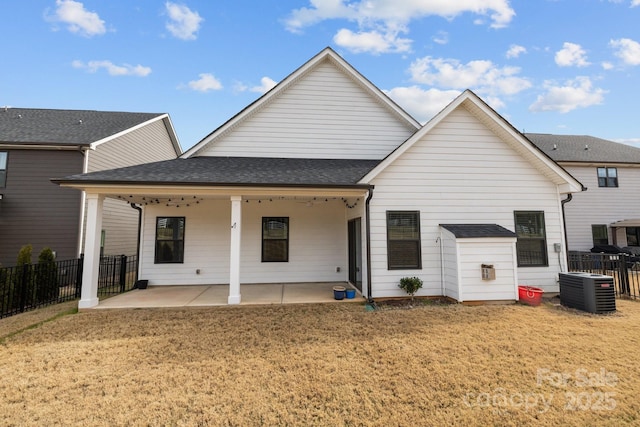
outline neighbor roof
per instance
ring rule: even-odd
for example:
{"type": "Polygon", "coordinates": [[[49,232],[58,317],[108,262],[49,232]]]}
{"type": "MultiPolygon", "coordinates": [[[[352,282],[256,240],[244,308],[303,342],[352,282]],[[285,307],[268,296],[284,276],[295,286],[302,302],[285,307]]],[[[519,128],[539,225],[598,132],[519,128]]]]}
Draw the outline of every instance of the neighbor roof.
{"type": "Polygon", "coordinates": [[[530,133],[525,133],[526,137],[555,161],[562,162],[610,163],[640,163],[640,149],[632,146],[590,136],[582,135],[561,135],[530,133]]]}
{"type": "Polygon", "coordinates": [[[80,110],[37,109],[27,108],[6,108],[0,108],[0,144],[30,145],[85,146],[112,136],[153,119],[167,115],[164,113],[107,112],[106,111],[80,110]]]}
{"type": "Polygon", "coordinates": [[[505,237],[517,237],[517,234],[497,224],[440,224],[440,226],[448,230],[458,238],[482,238],[505,237]]]}
{"type": "Polygon", "coordinates": [[[184,159],[176,159],[84,174],[51,180],[56,183],[81,184],[97,183],[102,184],[145,184],[214,185],[218,186],[235,185],[250,186],[254,185],[293,186],[357,186],[358,180],[379,163],[379,160],[326,159],[274,158],[242,157],[195,157],[184,159]]]}

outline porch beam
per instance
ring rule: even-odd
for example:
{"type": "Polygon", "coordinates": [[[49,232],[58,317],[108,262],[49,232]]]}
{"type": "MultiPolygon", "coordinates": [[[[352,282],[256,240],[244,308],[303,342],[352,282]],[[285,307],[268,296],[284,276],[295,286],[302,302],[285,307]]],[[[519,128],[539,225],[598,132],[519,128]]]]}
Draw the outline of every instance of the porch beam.
{"type": "Polygon", "coordinates": [[[102,223],[102,217],[104,196],[94,193],[86,194],[87,209],[86,232],[84,251],[84,259],[82,280],[81,297],[78,306],[79,309],[91,308],[98,305],[98,282],[100,259],[100,250],[102,223]]]}
{"type": "Polygon", "coordinates": [[[231,196],[231,221],[230,258],[229,293],[228,300],[228,304],[240,304],[241,300],[240,287],[240,262],[241,240],[241,224],[242,196],[231,196]]]}

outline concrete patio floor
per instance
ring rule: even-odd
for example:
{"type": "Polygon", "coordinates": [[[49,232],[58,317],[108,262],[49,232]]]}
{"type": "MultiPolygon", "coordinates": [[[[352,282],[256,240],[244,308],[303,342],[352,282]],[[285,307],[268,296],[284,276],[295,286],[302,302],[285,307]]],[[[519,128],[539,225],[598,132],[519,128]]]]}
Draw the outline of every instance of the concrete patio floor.
{"type": "MultiPolygon", "coordinates": [[[[151,286],[143,290],[137,289],[105,299],[100,301],[96,309],[123,308],[181,307],[226,306],[229,292],[229,285],[177,285],[175,286],[151,286]]],[[[350,284],[343,282],[318,282],[314,283],[260,284],[246,284],[240,286],[241,300],[241,305],[260,305],[306,303],[324,303],[333,302],[337,303],[358,302],[364,301],[360,292],[356,290],[356,297],[352,299],[335,300],[333,293],[333,286],[340,286],[355,289],[350,284]]]]}

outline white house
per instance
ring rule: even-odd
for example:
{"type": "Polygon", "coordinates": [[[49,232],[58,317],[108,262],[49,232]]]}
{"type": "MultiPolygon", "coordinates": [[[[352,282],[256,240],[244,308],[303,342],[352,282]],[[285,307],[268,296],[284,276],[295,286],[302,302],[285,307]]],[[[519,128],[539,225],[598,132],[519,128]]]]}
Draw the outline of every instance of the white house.
{"type": "Polygon", "coordinates": [[[97,305],[97,258],[102,205],[105,198],[119,198],[142,205],[143,217],[139,274],[153,286],[189,284],[229,284],[228,304],[241,302],[242,284],[338,281],[352,282],[368,298],[403,296],[398,284],[401,277],[418,276],[425,282],[418,296],[446,295],[461,301],[488,300],[517,300],[517,284],[535,285],[547,291],[558,291],[557,275],[566,268],[562,201],[569,193],[581,191],[581,184],[541,151],[471,91],[463,93],[423,127],[328,47],[177,159],[56,179],[57,184],[87,191],[89,227],[86,246],[81,309],[97,305]]]}
{"type": "Polygon", "coordinates": [[[640,149],[632,146],[585,135],[567,135],[534,134],[525,135],[547,154],[587,187],[587,191],[575,195],[571,201],[565,205],[565,210],[568,250],[589,251],[593,246],[611,244],[640,250],[640,200],[637,195],[640,188],[640,149]]]}

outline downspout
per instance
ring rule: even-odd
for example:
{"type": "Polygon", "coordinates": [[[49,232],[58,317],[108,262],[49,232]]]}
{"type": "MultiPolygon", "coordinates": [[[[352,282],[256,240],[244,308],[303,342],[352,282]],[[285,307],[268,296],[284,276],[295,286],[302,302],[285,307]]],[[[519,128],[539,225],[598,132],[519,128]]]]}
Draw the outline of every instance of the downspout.
{"type": "MultiPolygon", "coordinates": [[[[79,225],[78,235],[77,250],[77,256],[79,259],[83,251],[83,246],[85,229],[86,199],[86,192],[82,189],[80,200],[79,225]]],[[[89,150],[84,148],[80,148],[80,150],[83,155],[83,166],[82,173],[84,174],[88,172],[89,150]]]]}
{"type": "Polygon", "coordinates": [[[368,303],[373,304],[372,290],[371,259],[370,229],[370,201],[373,195],[373,186],[371,186],[368,191],[368,195],[365,203],[366,209],[366,254],[367,282],[367,299],[368,303]]]}
{"type": "Polygon", "coordinates": [[[138,211],[138,232],[136,256],[136,262],[138,265],[136,269],[135,282],[138,282],[139,277],[140,261],[140,245],[141,237],[142,215],[142,209],[134,204],[136,203],[130,203],[130,206],[134,209],[138,211]]]}
{"type": "Polygon", "coordinates": [[[572,193],[568,193],[567,198],[561,201],[561,206],[563,222],[565,250],[566,266],[568,271],[569,267],[568,242],[568,238],[566,221],[565,210],[565,205],[573,199],[572,193]]]}

